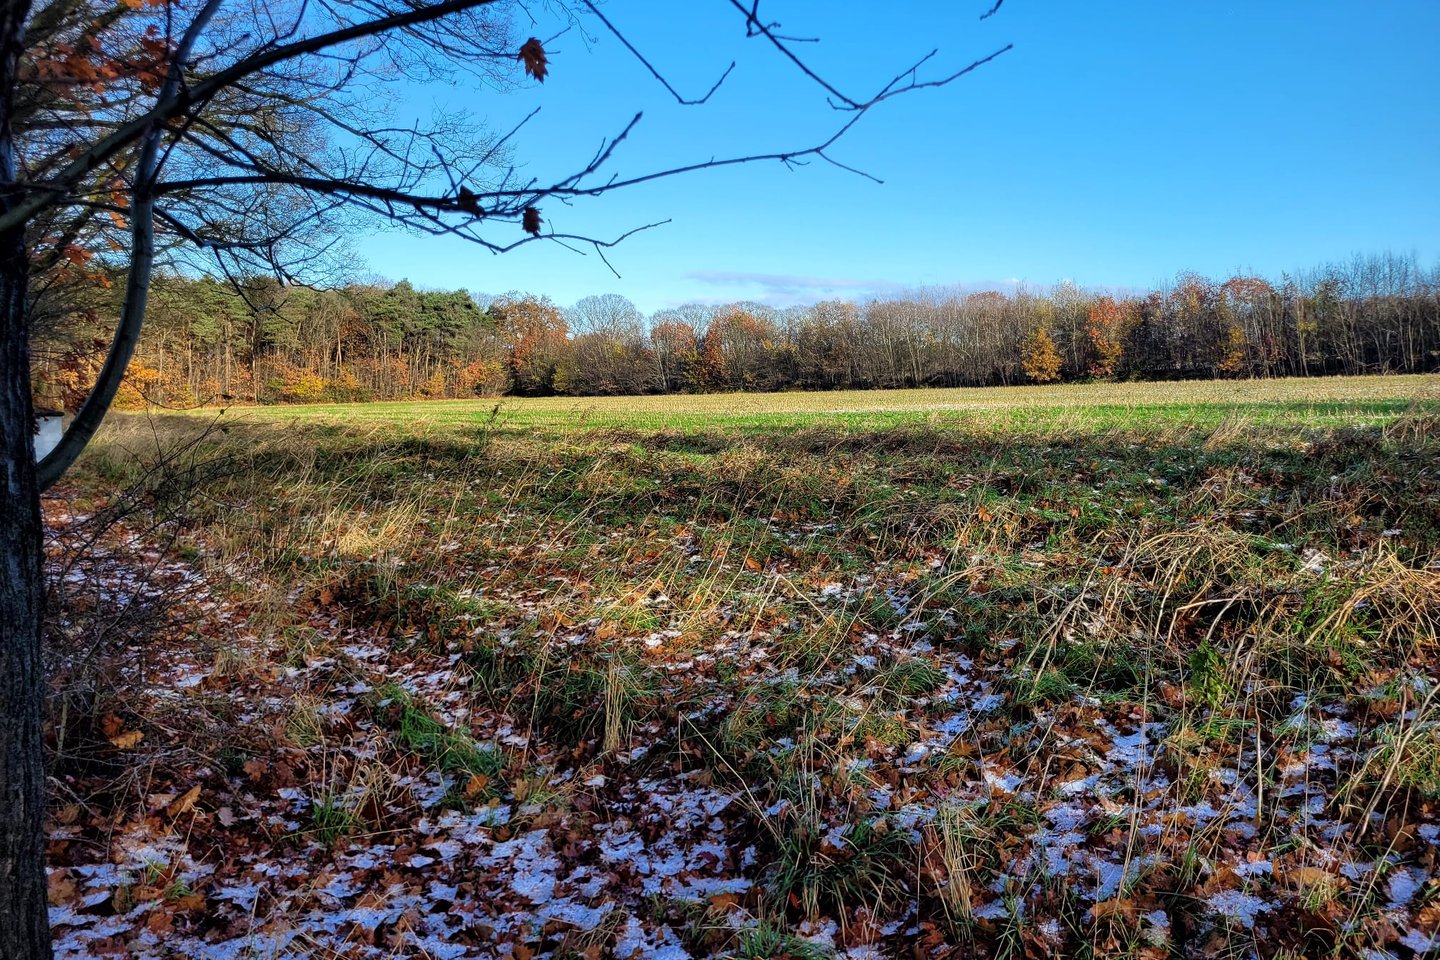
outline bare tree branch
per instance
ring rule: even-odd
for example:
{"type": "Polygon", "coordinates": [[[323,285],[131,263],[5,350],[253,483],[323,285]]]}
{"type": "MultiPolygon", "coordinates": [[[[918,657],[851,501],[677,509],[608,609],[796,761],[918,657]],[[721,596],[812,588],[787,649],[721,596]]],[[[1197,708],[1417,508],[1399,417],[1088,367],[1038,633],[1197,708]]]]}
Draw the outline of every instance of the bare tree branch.
{"type": "Polygon", "coordinates": [[[700,105],[706,103],[715,93],[734,69],[737,63],[733,60],[707,92],[699,98],[689,99],[683,97],[634,45],[629,41],[627,37],[611,23],[591,0],[580,0],[583,4],[665,88],[681,105],[700,105]]]}
{"type": "Polygon", "coordinates": [[[26,184],[32,192],[0,214],[0,231],[8,230],[26,222],[71,189],[101,164],[152,130],[157,129],[217,92],[268,67],[349,42],[409,26],[431,22],[452,14],[491,4],[496,0],[442,0],[436,4],[413,7],[403,12],[354,25],[288,44],[268,46],[191,86],[168,91],[151,110],[122,126],[83,152],[47,183],[26,184]]]}

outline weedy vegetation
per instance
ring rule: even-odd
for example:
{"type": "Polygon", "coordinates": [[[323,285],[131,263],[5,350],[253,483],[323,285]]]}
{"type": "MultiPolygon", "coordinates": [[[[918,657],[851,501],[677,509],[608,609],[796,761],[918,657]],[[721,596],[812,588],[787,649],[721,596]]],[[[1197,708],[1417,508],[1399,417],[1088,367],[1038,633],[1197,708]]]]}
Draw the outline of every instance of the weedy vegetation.
{"type": "MultiPolygon", "coordinates": [[[[161,581],[193,584],[192,618],[146,635],[147,670],[117,669],[69,705],[51,852],[62,955],[99,951],[143,928],[190,947],[355,956],[756,957],[893,956],[1364,957],[1426,953],[1440,937],[1440,673],[1440,388],[1432,377],[1209,384],[1102,384],[1046,389],[513,402],[367,406],[116,417],[51,510],[57,569],[85,571],[64,533],[124,494],[145,505],[153,450],[185,445],[212,464],[157,548],[140,536],[99,540],[116,564],[150,557],[161,581]],[[168,864],[163,891],[144,871],[158,854],[168,864]]],[[[70,589],[51,631],[61,646],[122,596],[70,589]]],[[[104,655],[121,664],[136,651],[110,641],[104,655]]]]}

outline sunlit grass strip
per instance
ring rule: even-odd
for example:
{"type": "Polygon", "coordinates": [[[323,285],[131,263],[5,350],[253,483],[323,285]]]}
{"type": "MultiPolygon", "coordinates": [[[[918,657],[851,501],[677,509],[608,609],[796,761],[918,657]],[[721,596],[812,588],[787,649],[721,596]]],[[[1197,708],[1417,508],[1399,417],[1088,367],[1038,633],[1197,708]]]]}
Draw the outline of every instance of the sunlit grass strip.
{"type": "Polygon", "coordinates": [[[1440,375],[1408,375],[1267,380],[1076,384],[1014,387],[573,398],[517,398],[232,408],[224,417],[268,421],[329,419],[404,425],[408,428],[474,426],[494,420],[503,427],[568,431],[594,428],[687,429],[709,428],[766,429],[825,425],[869,430],[903,425],[962,426],[991,425],[1004,428],[1127,427],[1173,423],[1214,426],[1230,418],[1256,423],[1320,426],[1384,424],[1417,405],[1440,409],[1440,375]]]}

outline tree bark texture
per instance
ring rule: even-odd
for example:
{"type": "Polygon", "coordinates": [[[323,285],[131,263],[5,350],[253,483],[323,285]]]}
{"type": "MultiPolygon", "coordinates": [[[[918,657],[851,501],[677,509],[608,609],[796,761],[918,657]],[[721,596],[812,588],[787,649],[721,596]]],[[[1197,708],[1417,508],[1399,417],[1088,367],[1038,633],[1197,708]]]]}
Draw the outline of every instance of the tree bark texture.
{"type": "MultiPolygon", "coordinates": [[[[29,344],[28,260],[23,223],[0,233],[0,486],[0,673],[0,960],[47,960],[51,957],[44,850],[45,776],[41,727],[44,691],[41,639],[44,599],[42,522],[35,466],[29,344]]],[[[22,199],[16,185],[16,161],[11,121],[16,89],[16,74],[28,3],[15,0],[0,5],[0,216],[10,211],[22,199]]]]}

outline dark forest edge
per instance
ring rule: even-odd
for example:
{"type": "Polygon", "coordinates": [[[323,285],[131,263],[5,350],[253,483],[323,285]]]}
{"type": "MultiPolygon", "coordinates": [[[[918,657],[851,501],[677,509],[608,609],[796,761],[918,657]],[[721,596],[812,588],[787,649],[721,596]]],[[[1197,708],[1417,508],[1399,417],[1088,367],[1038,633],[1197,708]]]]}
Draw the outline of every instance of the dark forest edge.
{"type": "MultiPolygon", "coordinates": [[[[259,275],[230,283],[172,275],[155,279],[149,321],[119,400],[120,406],[332,402],[514,395],[628,395],[746,390],[762,391],[1006,385],[1068,381],[1201,379],[1432,372],[1440,368],[1440,265],[1425,270],[1411,257],[1380,255],[1355,258],[1275,281],[1240,274],[1221,281],[1186,273],[1161,290],[1118,296],[1062,284],[1043,292],[965,292],[941,288],[859,303],[833,300],[783,310],[752,302],[681,306],[645,316],[621,295],[591,296],[564,310],[542,296],[515,293],[493,298],[458,292],[421,291],[408,284],[355,284],[328,290],[282,285],[259,275]]],[[[119,286],[93,272],[61,284],[64,296],[39,305],[35,363],[37,397],[72,410],[93,375],[95,342],[113,325],[119,286]]]]}

